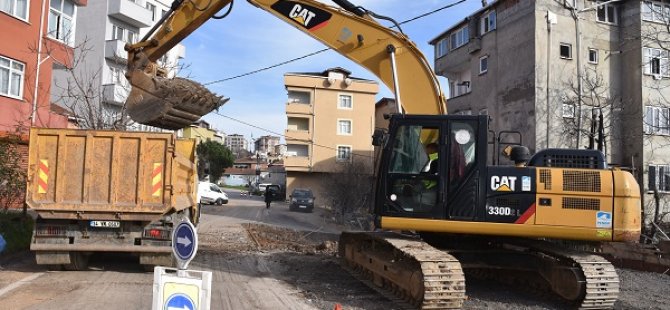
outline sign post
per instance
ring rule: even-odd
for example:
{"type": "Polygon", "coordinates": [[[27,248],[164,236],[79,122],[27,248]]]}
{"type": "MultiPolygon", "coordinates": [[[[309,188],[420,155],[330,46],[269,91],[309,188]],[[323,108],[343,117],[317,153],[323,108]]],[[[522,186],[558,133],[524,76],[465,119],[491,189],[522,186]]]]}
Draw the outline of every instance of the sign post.
{"type": "Polygon", "coordinates": [[[185,270],[192,259],[193,259],[197,251],[198,240],[197,239],[197,234],[194,226],[187,218],[183,218],[174,228],[172,236],[172,247],[174,256],[177,261],[177,265],[180,270],[185,270]]]}
{"type": "Polygon", "coordinates": [[[196,254],[198,246],[198,239],[196,229],[186,216],[183,216],[174,222],[172,234],[172,245],[173,255],[176,261],[178,269],[158,266],[154,269],[153,301],[152,306],[152,310],[210,310],[211,286],[212,273],[208,271],[204,271],[186,270],[189,264],[196,254]]]}

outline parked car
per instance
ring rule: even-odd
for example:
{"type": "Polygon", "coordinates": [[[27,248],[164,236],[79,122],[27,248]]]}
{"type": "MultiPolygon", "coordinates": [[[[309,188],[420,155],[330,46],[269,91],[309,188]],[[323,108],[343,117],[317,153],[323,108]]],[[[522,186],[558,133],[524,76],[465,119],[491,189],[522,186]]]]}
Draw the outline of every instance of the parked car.
{"type": "Polygon", "coordinates": [[[198,191],[198,202],[202,204],[213,204],[222,205],[228,203],[228,196],[220,187],[215,184],[208,182],[199,182],[198,191]]]}
{"type": "Polygon", "coordinates": [[[292,191],[290,198],[289,211],[303,211],[312,212],[314,207],[314,203],[315,197],[310,189],[302,188],[297,188],[292,191]]]}

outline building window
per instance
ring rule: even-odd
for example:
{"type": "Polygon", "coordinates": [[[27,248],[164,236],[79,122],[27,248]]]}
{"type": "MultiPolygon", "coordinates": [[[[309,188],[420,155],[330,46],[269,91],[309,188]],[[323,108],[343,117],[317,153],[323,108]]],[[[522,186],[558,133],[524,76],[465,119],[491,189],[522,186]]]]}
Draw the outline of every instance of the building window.
{"type": "Polygon", "coordinates": [[[343,109],[352,109],[353,107],[352,96],[350,95],[339,95],[338,100],[338,108],[343,109]]]}
{"type": "Polygon", "coordinates": [[[668,23],[670,18],[670,5],[666,4],[656,1],[642,1],[641,5],[642,17],[643,20],[647,21],[663,23],[668,23]]]}
{"type": "Polygon", "coordinates": [[[439,58],[447,54],[448,50],[448,39],[444,38],[446,39],[439,40],[436,45],[436,58],[439,58]]]}
{"type": "Polygon", "coordinates": [[[563,103],[562,106],[562,117],[565,118],[574,118],[575,116],[575,105],[567,103],[563,103]]]}
{"type": "Polygon", "coordinates": [[[351,159],[351,146],[337,146],[337,158],[336,156],[337,161],[350,161],[351,159]]]}
{"type": "Polygon", "coordinates": [[[653,48],[648,48],[644,47],[643,50],[643,56],[644,72],[645,74],[666,77],[670,77],[669,62],[668,51],[663,49],[653,48]]]}
{"type": "Polygon", "coordinates": [[[560,57],[564,59],[572,59],[572,48],[571,44],[565,43],[561,43],[560,46],[560,57]]]}
{"type": "Polygon", "coordinates": [[[350,120],[338,120],[338,130],[337,128],[338,135],[351,135],[352,133],[352,121],[350,120]]]}
{"type": "Polygon", "coordinates": [[[50,0],[50,8],[48,26],[48,33],[49,37],[62,41],[70,45],[74,44],[74,17],[76,8],[74,4],[71,0],[50,0]]]}
{"type": "Polygon", "coordinates": [[[487,72],[488,70],[488,55],[486,56],[480,57],[479,62],[479,74],[483,74],[487,72]]]}
{"type": "Polygon", "coordinates": [[[469,81],[454,81],[450,83],[450,98],[452,98],[456,97],[470,93],[471,90],[469,81]]]}
{"type": "Polygon", "coordinates": [[[115,40],[120,40],[129,43],[133,43],[137,42],[138,36],[137,32],[132,30],[126,29],[122,27],[115,25],[113,25],[112,30],[112,39],[115,40]]]}
{"type": "Polygon", "coordinates": [[[670,192],[670,166],[666,165],[648,165],[648,190],[653,191],[655,186],[659,192],[670,192]]]}
{"type": "Polygon", "coordinates": [[[609,23],[613,24],[617,24],[618,20],[617,15],[617,7],[613,4],[606,4],[599,6],[597,9],[597,20],[601,22],[609,23]]]}
{"type": "Polygon", "coordinates": [[[147,2],[146,5],[146,9],[150,11],[151,13],[151,17],[152,21],[155,21],[156,13],[156,5],[155,5],[151,3],[147,2]]]}
{"type": "Polygon", "coordinates": [[[0,10],[18,18],[27,21],[28,19],[28,0],[0,0],[0,10]]]}
{"type": "Polygon", "coordinates": [[[496,29],[496,13],[494,10],[483,15],[480,19],[480,34],[482,35],[496,29]]]}
{"type": "Polygon", "coordinates": [[[19,99],[22,97],[25,66],[23,63],[7,58],[0,56],[0,95],[7,96],[19,99]]]}
{"type": "Polygon", "coordinates": [[[649,106],[645,106],[644,127],[644,132],[647,134],[670,135],[670,109],[668,108],[657,107],[649,106]]]}
{"type": "Polygon", "coordinates": [[[468,43],[469,41],[469,32],[468,25],[464,27],[459,29],[453,33],[451,34],[450,39],[451,44],[450,45],[450,50],[453,50],[458,48],[468,43]]]}
{"type": "Polygon", "coordinates": [[[588,51],[588,59],[589,63],[596,64],[598,63],[598,50],[596,49],[591,49],[591,47],[588,51]]]}
{"type": "Polygon", "coordinates": [[[123,69],[110,66],[111,76],[111,82],[112,84],[116,84],[124,86],[129,86],[127,85],[128,81],[125,77],[125,70],[123,69]]]}

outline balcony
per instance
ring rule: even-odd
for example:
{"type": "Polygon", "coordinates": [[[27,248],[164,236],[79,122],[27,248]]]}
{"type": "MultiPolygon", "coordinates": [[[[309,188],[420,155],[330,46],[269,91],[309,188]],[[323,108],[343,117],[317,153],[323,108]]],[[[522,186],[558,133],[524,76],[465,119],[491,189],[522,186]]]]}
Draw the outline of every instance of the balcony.
{"type": "Polygon", "coordinates": [[[112,17],[120,20],[136,27],[141,28],[152,26],[152,19],[151,12],[143,6],[128,0],[109,0],[108,5],[108,14],[112,17]]]}
{"type": "Polygon", "coordinates": [[[458,48],[454,50],[450,50],[446,55],[440,58],[435,60],[435,71],[438,75],[447,77],[445,76],[452,74],[456,72],[461,72],[466,70],[470,68],[471,64],[471,50],[476,50],[479,43],[472,41],[465,45],[458,48]]]}
{"type": "Polygon", "coordinates": [[[103,102],[111,104],[119,105],[123,105],[127,97],[129,92],[129,88],[118,84],[104,84],[103,89],[102,96],[103,102]]]}
{"type": "Polygon", "coordinates": [[[127,53],[124,49],[126,42],[121,40],[107,40],[105,43],[105,56],[106,58],[115,62],[124,63],[124,65],[127,61],[127,53]]]}
{"type": "Polygon", "coordinates": [[[310,104],[296,103],[287,103],[286,106],[286,113],[289,114],[312,114],[312,105],[310,104]]]}
{"type": "Polygon", "coordinates": [[[292,130],[289,129],[285,130],[285,136],[286,140],[294,141],[298,140],[299,141],[311,141],[312,137],[309,131],[301,130],[292,130]]]}
{"type": "Polygon", "coordinates": [[[284,166],[287,171],[310,171],[309,158],[310,157],[302,156],[288,156],[284,158],[284,166]]]}

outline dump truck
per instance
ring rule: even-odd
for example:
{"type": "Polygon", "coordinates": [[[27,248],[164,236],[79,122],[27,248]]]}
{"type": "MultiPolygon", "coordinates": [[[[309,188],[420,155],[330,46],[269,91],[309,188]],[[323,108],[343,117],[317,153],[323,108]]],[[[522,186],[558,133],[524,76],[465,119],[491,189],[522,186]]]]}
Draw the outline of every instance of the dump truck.
{"type": "Polygon", "coordinates": [[[82,270],[87,268],[88,257],[95,252],[124,252],[138,255],[140,264],[150,267],[154,265],[173,266],[171,243],[173,220],[177,217],[187,217],[194,223],[198,223],[200,212],[196,199],[197,191],[197,172],[194,140],[176,138],[174,134],[166,133],[63,129],[31,128],[30,133],[28,176],[26,199],[27,206],[37,214],[30,249],[35,252],[37,264],[46,265],[57,269],[82,270]]]}

